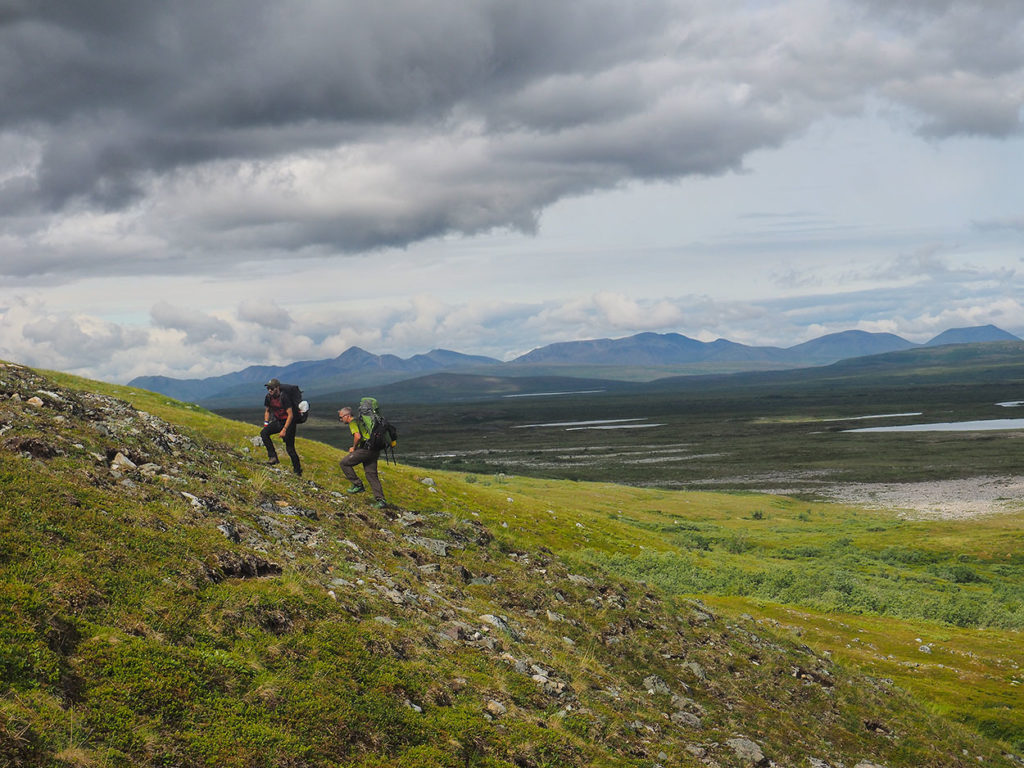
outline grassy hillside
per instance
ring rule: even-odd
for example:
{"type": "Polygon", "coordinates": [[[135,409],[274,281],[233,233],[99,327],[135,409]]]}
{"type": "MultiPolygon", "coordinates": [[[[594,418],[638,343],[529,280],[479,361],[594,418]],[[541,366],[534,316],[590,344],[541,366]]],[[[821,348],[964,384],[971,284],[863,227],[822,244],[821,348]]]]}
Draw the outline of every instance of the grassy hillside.
{"type": "Polygon", "coordinates": [[[250,443],[256,429],[153,394],[0,363],[0,765],[23,766],[867,766],[1016,766],[1024,737],[1019,720],[1020,518],[1000,518],[969,528],[902,522],[856,510],[761,497],[667,492],[603,485],[383,468],[391,509],[374,510],[364,497],[345,495],[335,448],[300,439],[306,477],[261,464],[265,454],[250,443]]]}

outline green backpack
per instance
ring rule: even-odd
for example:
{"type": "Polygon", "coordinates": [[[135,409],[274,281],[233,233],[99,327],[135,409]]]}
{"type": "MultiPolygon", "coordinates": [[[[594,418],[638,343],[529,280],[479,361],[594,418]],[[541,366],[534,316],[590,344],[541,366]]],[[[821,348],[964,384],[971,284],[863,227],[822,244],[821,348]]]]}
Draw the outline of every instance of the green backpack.
{"type": "Polygon", "coordinates": [[[378,401],[371,397],[363,397],[360,401],[357,412],[360,432],[364,440],[363,445],[370,450],[383,451],[387,461],[389,448],[391,451],[391,460],[393,460],[394,452],[394,447],[397,443],[397,430],[380,412],[378,401]]]}

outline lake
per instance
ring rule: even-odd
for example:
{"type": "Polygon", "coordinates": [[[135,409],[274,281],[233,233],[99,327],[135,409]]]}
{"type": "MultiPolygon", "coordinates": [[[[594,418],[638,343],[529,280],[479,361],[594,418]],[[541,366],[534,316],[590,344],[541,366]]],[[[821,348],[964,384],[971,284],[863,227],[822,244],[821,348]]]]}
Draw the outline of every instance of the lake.
{"type": "Polygon", "coordinates": [[[843,430],[845,432],[912,432],[935,431],[980,431],[1024,429],[1024,419],[992,419],[958,422],[928,423],[894,426],[871,427],[843,430]]]}

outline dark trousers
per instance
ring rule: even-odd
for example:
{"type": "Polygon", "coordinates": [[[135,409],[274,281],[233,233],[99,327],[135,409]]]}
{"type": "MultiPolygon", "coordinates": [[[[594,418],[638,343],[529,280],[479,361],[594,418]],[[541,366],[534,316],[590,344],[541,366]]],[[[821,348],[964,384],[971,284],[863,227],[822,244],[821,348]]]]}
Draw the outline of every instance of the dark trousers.
{"type": "MultiPolygon", "coordinates": [[[[287,453],[291,460],[294,472],[298,474],[302,474],[300,459],[295,448],[296,425],[293,421],[282,439],[287,453]]],[[[268,458],[272,460],[277,459],[277,453],[272,440],[272,435],[279,434],[285,424],[275,419],[265,426],[261,432],[261,438],[267,449],[268,458]]]]}
{"type": "Polygon", "coordinates": [[[349,453],[339,462],[344,476],[354,485],[362,488],[363,484],[353,468],[357,465],[362,464],[367,481],[376,499],[384,501],[384,495],[377,471],[378,459],[380,452],[363,448],[359,448],[349,453]]]}

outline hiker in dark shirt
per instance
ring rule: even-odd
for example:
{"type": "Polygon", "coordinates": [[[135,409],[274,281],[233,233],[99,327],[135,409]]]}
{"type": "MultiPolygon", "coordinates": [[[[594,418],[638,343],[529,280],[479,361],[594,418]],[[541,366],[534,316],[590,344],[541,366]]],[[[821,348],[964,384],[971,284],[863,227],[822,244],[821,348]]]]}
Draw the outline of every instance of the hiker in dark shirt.
{"type": "Polygon", "coordinates": [[[295,448],[296,419],[298,403],[293,403],[286,392],[282,391],[279,379],[273,378],[265,384],[266,388],[264,425],[261,434],[262,440],[268,451],[268,465],[276,465],[279,461],[271,436],[276,433],[282,438],[288,455],[292,462],[293,470],[297,475],[302,476],[301,462],[295,448]]]}

